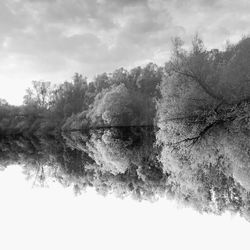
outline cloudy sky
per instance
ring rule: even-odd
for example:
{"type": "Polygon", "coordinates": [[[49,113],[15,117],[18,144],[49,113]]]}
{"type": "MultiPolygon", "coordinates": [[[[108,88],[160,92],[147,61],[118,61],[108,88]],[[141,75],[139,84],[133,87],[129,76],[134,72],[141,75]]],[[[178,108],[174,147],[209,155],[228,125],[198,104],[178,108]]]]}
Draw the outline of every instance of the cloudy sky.
{"type": "Polygon", "coordinates": [[[237,41],[244,34],[248,34],[250,25],[250,5],[249,0],[118,0],[0,0],[0,98],[4,98],[13,104],[21,104],[25,88],[30,85],[32,80],[48,80],[54,83],[59,83],[65,80],[70,80],[74,72],[78,72],[91,79],[98,73],[109,72],[120,67],[130,68],[134,66],[141,65],[151,61],[161,64],[169,58],[170,38],[179,35],[186,41],[190,41],[193,36],[197,31],[204,40],[207,47],[217,47],[222,48],[226,40],[237,41]]]}

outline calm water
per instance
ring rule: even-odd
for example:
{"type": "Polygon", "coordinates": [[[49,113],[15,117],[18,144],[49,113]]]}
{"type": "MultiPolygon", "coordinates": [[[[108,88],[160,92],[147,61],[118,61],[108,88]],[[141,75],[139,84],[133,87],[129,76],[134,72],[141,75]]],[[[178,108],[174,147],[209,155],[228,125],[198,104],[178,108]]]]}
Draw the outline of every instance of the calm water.
{"type": "MultiPolygon", "coordinates": [[[[196,167],[188,165],[177,168],[172,166],[167,168],[164,159],[164,145],[159,140],[154,129],[145,127],[146,128],[120,128],[104,129],[67,133],[57,137],[36,137],[12,136],[0,138],[0,162],[2,170],[8,169],[8,166],[18,164],[27,180],[35,187],[39,186],[47,187],[51,181],[58,183],[64,187],[71,187],[76,195],[84,195],[89,187],[96,190],[98,194],[108,197],[112,194],[120,198],[129,197],[137,201],[149,200],[158,202],[163,199],[174,200],[181,204],[198,212],[219,215],[229,211],[240,215],[248,220],[250,213],[250,195],[248,188],[247,171],[236,174],[225,162],[215,165],[203,159],[203,165],[197,162],[196,167]]],[[[208,149],[207,154],[212,154],[208,149]]]]}

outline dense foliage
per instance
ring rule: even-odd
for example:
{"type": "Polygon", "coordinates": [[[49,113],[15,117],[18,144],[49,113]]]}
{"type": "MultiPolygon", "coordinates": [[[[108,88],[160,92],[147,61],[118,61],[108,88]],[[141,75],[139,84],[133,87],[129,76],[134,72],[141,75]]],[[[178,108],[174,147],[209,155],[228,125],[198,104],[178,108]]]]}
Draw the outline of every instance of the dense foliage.
{"type": "Polygon", "coordinates": [[[178,38],[174,42],[174,49],[172,59],[165,66],[165,75],[160,88],[162,98],[158,101],[157,116],[159,130],[157,134],[157,143],[161,147],[160,158],[163,170],[167,173],[171,172],[170,181],[174,191],[180,196],[183,201],[188,201],[202,210],[215,209],[218,213],[227,207],[234,211],[239,209],[244,214],[249,214],[249,166],[250,156],[249,152],[250,90],[249,78],[250,66],[250,38],[245,38],[237,44],[228,46],[226,50],[221,52],[217,50],[207,51],[200,39],[196,37],[193,42],[192,51],[183,50],[182,43],[178,38]]]}
{"type": "Polygon", "coordinates": [[[38,137],[10,136],[0,139],[0,165],[3,170],[10,164],[20,164],[26,177],[33,186],[48,186],[52,181],[56,181],[67,187],[71,186],[76,194],[80,194],[90,187],[94,188],[99,194],[106,195],[112,193],[122,198],[130,196],[137,200],[148,200],[153,201],[160,197],[165,197],[177,200],[181,203],[194,208],[201,212],[221,214],[226,211],[230,211],[239,213],[248,220],[250,219],[250,187],[249,182],[250,176],[248,166],[249,156],[245,149],[249,144],[249,138],[234,131],[230,137],[224,137],[225,131],[215,131],[205,140],[194,146],[190,156],[181,150],[172,155],[172,162],[168,165],[170,157],[166,152],[166,147],[157,146],[162,138],[156,140],[154,131],[149,128],[141,128],[119,128],[90,130],[86,133],[74,132],[66,133],[61,137],[38,137]],[[181,152],[183,156],[179,157],[181,152]]]}
{"type": "Polygon", "coordinates": [[[10,136],[5,137],[0,140],[0,165],[3,169],[11,164],[22,164],[24,172],[28,179],[32,180],[34,185],[46,185],[51,178],[66,186],[73,186],[76,192],[82,191],[87,187],[94,187],[100,194],[106,194],[113,191],[119,196],[131,195],[138,199],[147,198],[152,199],[156,196],[164,193],[167,175],[164,175],[157,159],[157,149],[154,145],[155,137],[151,128],[121,128],[117,129],[114,128],[110,129],[105,129],[91,130],[86,133],[74,132],[62,134],[63,136],[38,137],[10,136]]]}
{"type": "MultiPolygon", "coordinates": [[[[83,129],[91,127],[138,126],[158,125],[163,128],[167,120],[186,118],[196,124],[190,129],[195,133],[209,122],[224,119],[228,112],[237,105],[250,100],[250,38],[244,38],[236,44],[230,45],[222,52],[217,49],[207,50],[200,38],[196,36],[193,41],[192,48],[188,51],[183,48],[183,42],[178,38],[173,40],[173,45],[172,57],[163,68],[151,63],[143,67],[137,67],[128,71],[122,68],[117,70],[110,74],[104,73],[96,76],[92,83],[81,75],[76,73],[71,82],[65,82],[59,85],[55,86],[48,82],[34,81],[31,88],[27,89],[23,105],[19,107],[13,107],[1,99],[0,106],[0,133],[54,133],[63,130],[83,129]]],[[[175,130],[179,130],[179,126],[175,126],[175,130]]]]}
{"type": "Polygon", "coordinates": [[[34,81],[31,88],[27,89],[23,105],[19,107],[12,107],[2,99],[0,106],[0,132],[9,134],[12,133],[47,134],[59,132],[61,130],[83,129],[93,127],[128,126],[138,126],[153,125],[155,113],[155,101],[159,96],[159,92],[158,87],[161,81],[163,69],[154,64],[150,63],[144,67],[138,67],[128,71],[122,68],[110,74],[105,73],[97,76],[93,82],[89,82],[81,75],[75,74],[72,82],[65,82],[57,86],[53,85],[49,82],[34,81]]]}

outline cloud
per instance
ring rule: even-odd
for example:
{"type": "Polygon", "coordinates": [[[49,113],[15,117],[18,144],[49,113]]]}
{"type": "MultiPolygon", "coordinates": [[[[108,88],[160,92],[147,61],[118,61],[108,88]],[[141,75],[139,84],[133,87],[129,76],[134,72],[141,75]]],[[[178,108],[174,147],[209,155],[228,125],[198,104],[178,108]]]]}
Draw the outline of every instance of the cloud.
{"type": "MultiPolygon", "coordinates": [[[[111,71],[119,67],[129,67],[150,61],[161,63],[168,59],[171,38],[176,35],[181,36],[185,41],[190,41],[193,35],[197,32],[203,37],[208,47],[221,47],[227,39],[236,40],[240,38],[242,34],[248,34],[250,22],[250,3],[246,0],[233,1],[227,0],[138,0],[73,0],[69,1],[61,0],[2,0],[0,4],[0,64],[0,75],[13,86],[17,84],[16,80],[19,76],[23,79],[46,77],[50,80],[62,81],[68,79],[77,71],[91,78],[96,74],[105,71],[111,71]],[[28,75],[24,78],[24,71],[28,75]]],[[[4,83],[0,83],[1,89],[4,83]]]]}

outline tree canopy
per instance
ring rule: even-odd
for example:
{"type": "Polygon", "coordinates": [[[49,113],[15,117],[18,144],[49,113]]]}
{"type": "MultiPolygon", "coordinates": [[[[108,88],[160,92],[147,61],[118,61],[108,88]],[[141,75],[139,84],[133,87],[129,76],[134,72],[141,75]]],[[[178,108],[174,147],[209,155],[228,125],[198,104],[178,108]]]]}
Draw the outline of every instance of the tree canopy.
{"type": "Polygon", "coordinates": [[[31,87],[27,89],[23,105],[15,108],[2,99],[0,105],[0,122],[1,132],[16,133],[28,132],[37,133],[54,133],[61,130],[82,129],[93,127],[128,126],[154,126],[165,127],[167,121],[185,119],[194,125],[187,127],[182,123],[175,127],[175,134],[184,134],[179,128],[188,130],[195,135],[209,124],[226,118],[227,114],[232,114],[232,106],[249,102],[250,96],[249,78],[250,52],[250,38],[246,37],[235,44],[230,44],[222,51],[215,49],[208,50],[200,38],[195,35],[190,49],[185,49],[184,42],[179,38],[173,39],[173,46],[172,55],[163,68],[153,63],[149,63],[143,67],[136,67],[130,70],[120,68],[111,73],[104,73],[97,75],[91,83],[83,76],[77,73],[73,76],[72,81],[67,81],[58,85],[54,85],[47,81],[33,81],[31,87]]]}

